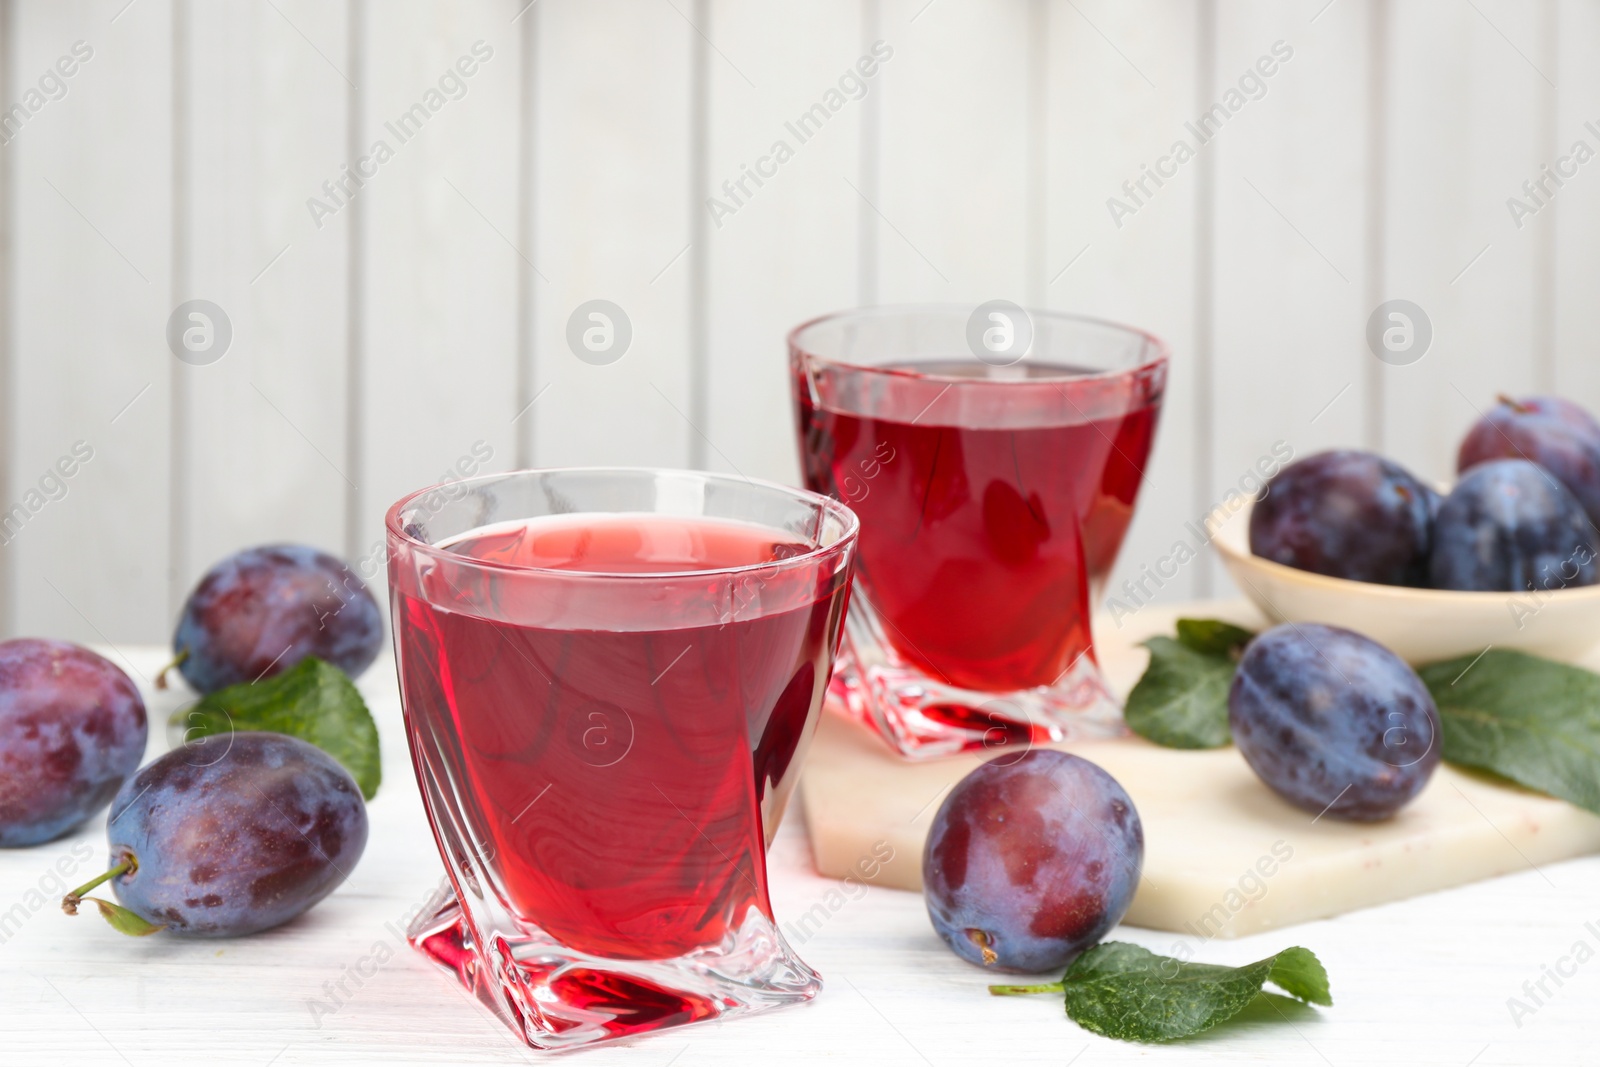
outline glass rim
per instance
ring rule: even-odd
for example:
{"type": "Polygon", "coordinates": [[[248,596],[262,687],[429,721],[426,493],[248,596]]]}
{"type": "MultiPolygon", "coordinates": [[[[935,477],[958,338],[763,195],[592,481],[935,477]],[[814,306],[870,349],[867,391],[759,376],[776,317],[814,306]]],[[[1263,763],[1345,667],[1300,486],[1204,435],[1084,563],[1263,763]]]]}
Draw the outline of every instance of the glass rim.
{"type": "Polygon", "coordinates": [[[820,355],[800,341],[804,333],[820,325],[852,319],[908,317],[940,313],[971,314],[967,305],[949,303],[865,305],[831,312],[809,319],[792,328],[786,338],[789,348],[806,359],[833,366],[871,374],[974,386],[992,385],[1006,387],[1043,383],[1110,381],[1127,377],[1134,377],[1170,363],[1171,349],[1165,340],[1149,331],[1114,320],[1062,311],[1022,308],[1029,318],[1044,318],[1081,326],[1094,326],[1140,338],[1155,351],[1152,356],[1131,367],[1090,373],[1040,375],[1023,378],[978,378],[880,366],[820,355]]]}
{"type": "MultiPolygon", "coordinates": [[[[734,576],[755,571],[774,573],[773,568],[788,570],[815,564],[846,551],[856,540],[861,522],[853,510],[834,498],[777,482],[724,473],[683,468],[634,466],[564,466],[526,468],[474,475],[456,480],[434,483],[406,494],[389,507],[385,516],[385,533],[427,556],[490,570],[571,580],[679,581],[694,578],[734,576]],[[732,485],[779,492],[798,502],[816,504],[821,515],[832,515],[844,524],[838,539],[830,544],[818,544],[802,553],[778,560],[731,566],[652,572],[590,571],[506,563],[467,555],[423,540],[407,532],[399,519],[403,509],[430,493],[440,491],[459,491],[465,487],[528,475],[653,475],[662,473],[692,476],[732,485]]],[[[634,512],[579,509],[562,515],[671,514],[666,512],[634,512]]]]}

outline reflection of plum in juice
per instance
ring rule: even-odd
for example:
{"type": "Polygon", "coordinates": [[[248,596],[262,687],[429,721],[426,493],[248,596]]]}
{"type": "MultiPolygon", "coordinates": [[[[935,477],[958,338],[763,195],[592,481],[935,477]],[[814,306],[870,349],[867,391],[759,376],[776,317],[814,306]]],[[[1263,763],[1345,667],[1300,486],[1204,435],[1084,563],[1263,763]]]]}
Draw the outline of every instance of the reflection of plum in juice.
{"type": "MultiPolygon", "coordinates": [[[[766,889],[764,814],[773,822],[793,786],[845,605],[846,587],[784,589],[783,583],[816,582],[814,570],[753,571],[751,597],[786,608],[682,629],[601,631],[457,613],[398,593],[405,707],[419,753],[436,747],[473,835],[480,841],[506,906],[574,950],[620,959],[666,959],[721,940],[754,908],[771,919],[766,889]]],[[[484,528],[448,543],[449,551],[491,563],[642,576],[771,563],[811,548],[783,531],[732,521],[652,515],[588,515],[545,518],[484,528]]],[[[516,614],[510,585],[527,574],[462,569],[452,582],[472,583],[471,600],[516,614]]],[[[727,596],[730,577],[707,575],[706,596],[727,596]]]]}
{"type": "Polygon", "coordinates": [[[853,367],[822,364],[798,387],[801,445],[808,487],[848,502],[861,518],[857,577],[863,594],[885,623],[885,637],[901,656],[936,678],[966,688],[1000,691],[1051,684],[1092,647],[1089,623],[1091,589],[1102,589],[1129,525],[1162,400],[1159,385],[1064,378],[1073,368],[1036,363],[1005,369],[1003,386],[995,369],[970,360],[890,364],[869,377],[853,367]],[[978,403],[964,392],[975,387],[989,390],[978,403]],[[949,389],[940,388],[940,379],[957,379],[949,389]]]}

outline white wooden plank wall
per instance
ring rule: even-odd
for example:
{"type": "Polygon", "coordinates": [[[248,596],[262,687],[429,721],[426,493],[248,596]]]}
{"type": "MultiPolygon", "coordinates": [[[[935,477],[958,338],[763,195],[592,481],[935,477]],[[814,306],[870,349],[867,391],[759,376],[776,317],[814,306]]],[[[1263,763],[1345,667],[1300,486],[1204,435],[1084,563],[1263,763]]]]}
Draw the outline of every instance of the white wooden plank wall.
{"type": "MultiPolygon", "coordinates": [[[[1545,259],[1554,213],[1535,215],[1518,232],[1506,206],[1507,197],[1522,196],[1521,182],[1538,177],[1540,165],[1552,161],[1547,114],[1553,103],[1551,36],[1546,26],[1555,6],[1508,0],[1461,5],[1449,0],[1393,3],[1389,31],[1391,104],[1384,157],[1386,175],[1385,244],[1381,266],[1387,290],[1421,305],[1433,320],[1433,348],[1420,363],[1387,369],[1381,431],[1386,447],[1407,464],[1429,472],[1451,470],[1459,437],[1499,391],[1520,392],[1552,385],[1553,361],[1543,342],[1550,305],[1539,292],[1549,284],[1545,259]]],[[[1594,349],[1587,346],[1582,359],[1594,360],[1594,349]]]]}
{"type": "MultiPolygon", "coordinates": [[[[1560,197],[1526,224],[1554,245],[1548,290],[1553,299],[1553,389],[1592,400],[1600,396],[1600,300],[1596,300],[1595,279],[1600,276],[1600,243],[1591,238],[1600,228],[1600,181],[1572,181],[1560,190],[1560,197]]],[[[1553,120],[1554,151],[1566,156],[1579,139],[1600,153],[1600,137],[1585,125],[1591,123],[1600,130],[1600,66],[1594,62],[1594,42],[1600,39],[1600,5],[1577,0],[1562,0],[1551,32],[1555,37],[1554,58],[1548,73],[1563,89],[1557,92],[1553,120]]],[[[1510,238],[1509,218],[1501,227],[1501,233],[1510,238]]]]}
{"type": "Polygon", "coordinates": [[[179,372],[185,368],[167,350],[164,324],[173,305],[174,175],[173,100],[175,17],[171,2],[150,0],[124,10],[102,3],[8,4],[6,108],[43,102],[10,135],[3,149],[11,182],[4,203],[13,237],[8,264],[6,375],[12,385],[3,416],[6,447],[4,508],[24,507],[27,522],[11,528],[3,551],[11,602],[7,605],[7,630],[87,641],[126,641],[167,631],[174,516],[182,511],[171,492],[179,372]],[[80,40],[90,54],[63,83],[66,93],[53,101],[40,87],[80,40]],[[52,470],[79,440],[93,456],[64,481],[66,494],[48,492],[52,470]]]}
{"type": "Polygon", "coordinates": [[[772,0],[715,0],[706,31],[726,57],[713,50],[708,63],[707,188],[726,202],[721,183],[737,181],[751,166],[778,172],[746,196],[734,214],[707,221],[708,363],[706,436],[715,446],[706,457],[708,467],[793,483],[798,477],[784,336],[788,328],[824,311],[858,304],[871,267],[863,268],[880,224],[866,202],[877,182],[863,175],[861,136],[884,97],[894,59],[862,83],[862,91],[802,144],[786,127],[820,101],[872,46],[872,2],[833,0],[808,5],[808,19],[782,17],[783,7],[772,0]],[[774,145],[780,141],[793,149],[793,157],[778,165],[774,145]]]}
{"type": "MultiPolygon", "coordinates": [[[[1171,5],[1158,0],[1085,2],[1041,5],[1046,41],[1043,180],[1045,186],[1043,263],[1031,262],[1030,293],[1042,291],[1047,306],[1137,324],[1161,336],[1173,349],[1170,402],[1164,405],[1156,450],[1147,469],[1145,489],[1112,586],[1159,564],[1179,539],[1193,540],[1181,527],[1212,507],[1209,483],[1195,478],[1203,457],[1195,451],[1210,425],[1194,398],[1209,374],[1202,365],[1197,229],[1202,221],[1204,155],[1192,160],[1161,186],[1132,214],[1113,224],[1105,202],[1114,196],[1127,202],[1122,186],[1168,155],[1175,140],[1188,137],[1182,123],[1195,116],[1207,11],[1202,4],[1171,5]]],[[[1157,591],[1162,600],[1193,596],[1205,566],[1196,560],[1157,591]]]]}
{"type": "MultiPolygon", "coordinates": [[[[1362,117],[1366,109],[1368,20],[1372,6],[1335,4],[1310,23],[1303,6],[1256,0],[1218,5],[1213,81],[1200,110],[1239,92],[1246,101],[1205,147],[1216,151],[1214,213],[1210,480],[1211,505],[1229,490],[1249,489],[1255,468],[1281,441],[1300,457],[1324,448],[1364,442],[1365,377],[1382,367],[1362,341],[1368,302],[1363,244],[1368,146],[1362,117]]],[[[1210,581],[1220,584],[1220,567],[1210,581]]]]}
{"type": "MultiPolygon", "coordinates": [[[[707,56],[691,20],[697,9],[687,0],[641,4],[633,0],[539,0],[521,18],[534,20],[533,262],[536,267],[533,360],[536,402],[526,415],[534,430],[531,460],[543,465],[607,464],[681,466],[705,457],[699,431],[707,427],[690,373],[694,265],[701,261],[689,245],[696,214],[689,188],[697,129],[704,129],[691,104],[697,67],[704,77],[717,53],[707,56]],[[620,308],[631,336],[626,349],[592,352],[593,363],[578,359],[567,342],[569,318],[580,306],[598,299],[620,308]]],[[[624,321],[611,322],[611,346],[622,344],[624,321]]],[[[584,330],[607,328],[583,315],[584,330]]]]}
{"type": "Polygon", "coordinates": [[[367,559],[381,541],[383,516],[389,504],[409,490],[440,481],[454,469],[510,469],[516,461],[519,267],[536,254],[519,241],[520,31],[511,21],[518,7],[502,0],[450,3],[353,1],[362,43],[353,58],[359,102],[359,150],[364,156],[381,140],[395,151],[357,198],[363,247],[357,272],[362,321],[355,347],[359,384],[349,418],[361,444],[349,460],[357,505],[351,512],[354,557],[367,559]]]}
{"type": "Polygon", "coordinates": [[[344,79],[334,65],[346,53],[346,6],[307,0],[274,0],[274,6],[176,0],[183,32],[175,69],[188,90],[178,98],[176,164],[184,169],[172,285],[176,300],[207,298],[228,312],[234,338],[221,360],[201,367],[167,359],[180,385],[173,413],[172,596],[182,597],[196,574],[192,565],[216,559],[244,544],[292,538],[343,550],[345,478],[341,471],[344,448],[347,228],[335,224],[316,229],[305,205],[346,156],[344,79]]]}
{"type": "MultiPolygon", "coordinates": [[[[1600,126],[1600,13],[1586,0],[1194,0],[822,0],[479,0],[469,3],[279,0],[0,0],[0,105],[9,110],[0,152],[0,508],[14,517],[0,542],[0,613],[5,631],[124,643],[165,639],[181,595],[210,562],[240,545],[304,539],[378,568],[382,511],[396,496],[454,470],[579,463],[692,464],[792,482],[797,474],[782,336],[801,319],[858,303],[1008,299],[1131,321],[1173,344],[1173,383],[1143,501],[1113,587],[1155,562],[1280,439],[1301,455],[1340,443],[1382,447],[1430,478],[1448,478],[1457,438],[1495,392],[1557,389],[1600,408],[1600,164],[1584,165],[1518,226],[1506,202],[1600,126]],[[1400,297],[1420,304],[1433,324],[1433,347],[1415,364],[1385,366],[1365,348],[1366,319],[1376,303],[1400,297]],[[190,298],[222,306],[233,331],[227,354],[203,366],[178,361],[167,351],[167,316],[190,298]],[[593,299],[622,308],[632,339],[620,358],[580,360],[567,344],[569,318],[593,299]],[[791,127],[816,104],[844,99],[802,139],[791,127]],[[1231,111],[1202,141],[1188,127],[1220,102],[1231,111]],[[93,456],[51,476],[80,440],[93,456]],[[1137,209],[1113,219],[1111,196],[1137,209]]],[[[1226,581],[1204,561],[1165,581],[1162,600],[1220,592],[1226,581]]]]}

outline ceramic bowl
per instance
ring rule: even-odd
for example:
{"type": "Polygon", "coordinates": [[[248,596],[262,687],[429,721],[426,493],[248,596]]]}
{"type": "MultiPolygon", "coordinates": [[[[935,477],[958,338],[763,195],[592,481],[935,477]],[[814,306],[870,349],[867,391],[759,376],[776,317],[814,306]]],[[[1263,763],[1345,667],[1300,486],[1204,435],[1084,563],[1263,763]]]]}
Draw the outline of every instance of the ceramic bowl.
{"type": "Polygon", "coordinates": [[[1413,664],[1479,654],[1489,647],[1514,649],[1554,659],[1576,660],[1600,644],[1600,585],[1523,593],[1432,590],[1352,581],[1299,570],[1251,554],[1248,535],[1251,501],[1234,511],[1219,508],[1207,521],[1212,543],[1240,590],[1273,622],[1321,622],[1357,631],[1378,641],[1413,664]]]}

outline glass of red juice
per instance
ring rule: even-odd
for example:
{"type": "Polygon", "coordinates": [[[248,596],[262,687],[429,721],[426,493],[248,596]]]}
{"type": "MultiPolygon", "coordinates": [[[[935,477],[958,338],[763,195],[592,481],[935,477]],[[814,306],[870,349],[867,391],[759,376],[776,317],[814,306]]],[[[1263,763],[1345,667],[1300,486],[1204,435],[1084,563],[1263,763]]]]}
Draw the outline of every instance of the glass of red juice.
{"type": "Polygon", "coordinates": [[[414,770],[450,881],[407,931],[413,944],[452,973],[535,1049],[561,1050],[684,1023],[808,1000],[820,989],[819,977],[789,948],[772,917],[765,858],[817,722],[847,608],[858,522],[847,506],[801,490],[708,473],[630,469],[564,469],[487,475],[421,491],[398,501],[386,515],[393,633],[414,770]]]}
{"type": "Polygon", "coordinates": [[[832,689],[837,699],[909,758],[1041,742],[1122,733],[1120,707],[1102,682],[1089,622],[1130,522],[1155,433],[1167,376],[1168,352],[1161,340],[1136,329],[1061,313],[1030,311],[999,301],[972,307],[882,307],[841,312],[800,325],[788,340],[804,479],[809,488],[849,504],[861,520],[856,592],[832,689]]]}

